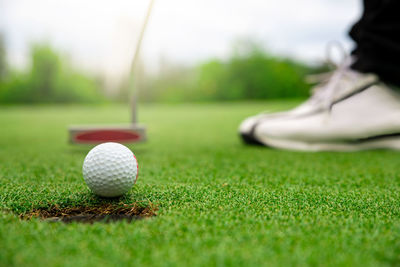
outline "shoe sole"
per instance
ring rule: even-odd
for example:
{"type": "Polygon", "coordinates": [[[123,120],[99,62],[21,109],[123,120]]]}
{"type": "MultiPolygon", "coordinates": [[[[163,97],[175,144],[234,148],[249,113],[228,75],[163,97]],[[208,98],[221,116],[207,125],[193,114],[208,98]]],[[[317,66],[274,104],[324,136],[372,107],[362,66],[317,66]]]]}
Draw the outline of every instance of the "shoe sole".
{"type": "Polygon", "coordinates": [[[240,136],[243,142],[248,145],[263,146],[265,146],[265,144],[264,144],[253,137],[254,136],[250,134],[240,133],[240,136]]]}
{"type": "Polygon", "coordinates": [[[261,144],[269,147],[283,149],[287,150],[306,151],[359,151],[366,150],[383,149],[400,150],[400,134],[389,135],[374,137],[348,142],[336,142],[338,143],[330,142],[310,143],[306,142],[289,140],[269,138],[264,138],[260,141],[253,139],[251,144],[261,144]]]}

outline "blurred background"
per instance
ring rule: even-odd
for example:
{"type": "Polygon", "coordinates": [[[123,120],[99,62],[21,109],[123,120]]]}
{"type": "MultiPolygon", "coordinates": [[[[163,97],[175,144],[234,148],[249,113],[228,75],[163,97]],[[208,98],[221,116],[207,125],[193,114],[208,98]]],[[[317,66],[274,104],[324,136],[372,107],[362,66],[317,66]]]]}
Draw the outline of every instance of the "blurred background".
{"type": "MultiPolygon", "coordinates": [[[[278,0],[250,0],[246,1],[232,0],[158,0],[155,4],[144,39],[137,76],[140,102],[153,102],[227,101],[296,98],[307,97],[310,87],[304,80],[304,75],[324,69],[325,45],[332,40],[340,41],[350,52],[352,44],[346,33],[361,14],[361,3],[357,0],[278,0]]],[[[115,0],[0,0],[0,104],[73,103],[126,102],[128,93],[128,75],[132,57],[149,1],[115,0]]]]}

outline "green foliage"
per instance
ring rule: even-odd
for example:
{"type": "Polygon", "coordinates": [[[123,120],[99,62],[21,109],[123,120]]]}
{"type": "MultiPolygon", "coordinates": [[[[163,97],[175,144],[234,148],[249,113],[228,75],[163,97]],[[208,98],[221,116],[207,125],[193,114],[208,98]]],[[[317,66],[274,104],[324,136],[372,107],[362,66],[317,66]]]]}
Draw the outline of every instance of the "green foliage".
{"type": "Polygon", "coordinates": [[[194,83],[195,74],[193,71],[193,69],[181,66],[175,66],[171,65],[164,68],[158,73],[156,77],[145,77],[142,82],[139,86],[139,96],[140,100],[150,102],[156,101],[163,102],[177,102],[192,101],[196,99],[192,97],[192,91],[194,83]]]}
{"type": "MultiPolygon", "coordinates": [[[[304,82],[304,76],[314,70],[309,67],[293,60],[272,56],[256,44],[249,42],[236,43],[233,52],[226,60],[218,59],[212,59],[191,67],[168,64],[162,68],[157,75],[147,76],[143,72],[135,75],[141,79],[137,82],[139,90],[139,100],[147,102],[227,101],[271,99],[286,98],[299,98],[308,96],[310,86],[304,82]]],[[[25,71],[9,70],[5,61],[5,51],[0,38],[0,103],[49,103],[98,102],[105,99],[99,83],[92,77],[72,67],[68,60],[46,44],[37,44],[32,46],[31,53],[31,67],[25,71]]],[[[129,89],[126,81],[113,99],[117,101],[126,101],[129,97],[129,89]]]]}
{"type": "Polygon", "coordinates": [[[2,80],[3,81],[7,74],[7,68],[8,70],[6,59],[6,53],[5,46],[4,37],[1,33],[0,35],[0,84],[2,80]]]}
{"type": "Polygon", "coordinates": [[[193,68],[181,68],[171,67],[150,80],[150,84],[145,87],[144,99],[150,101],[154,100],[165,101],[214,101],[237,100],[292,98],[305,97],[309,95],[310,85],[304,82],[304,76],[313,70],[309,67],[293,60],[271,56],[258,46],[252,43],[241,43],[236,48],[231,56],[226,60],[215,59],[207,61],[193,68]]]}
{"type": "Polygon", "coordinates": [[[95,79],[73,68],[69,62],[49,46],[41,44],[35,44],[31,50],[31,68],[27,71],[10,71],[6,77],[0,84],[0,102],[7,103],[59,103],[82,102],[97,102],[103,99],[99,90],[99,86],[95,79]]]}

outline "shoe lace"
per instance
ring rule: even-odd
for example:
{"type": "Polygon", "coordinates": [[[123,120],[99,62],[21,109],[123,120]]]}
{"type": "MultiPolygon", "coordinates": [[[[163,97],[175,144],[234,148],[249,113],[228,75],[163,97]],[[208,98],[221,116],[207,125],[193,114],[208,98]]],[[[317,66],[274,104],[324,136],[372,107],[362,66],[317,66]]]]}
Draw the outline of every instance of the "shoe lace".
{"type": "Polygon", "coordinates": [[[311,103],[322,103],[322,106],[329,112],[331,111],[334,100],[335,94],[340,88],[340,84],[344,77],[350,75],[349,68],[350,64],[353,62],[353,58],[346,53],[345,50],[341,44],[337,42],[331,42],[327,44],[326,55],[326,60],[329,66],[333,66],[335,70],[328,72],[318,74],[310,75],[306,77],[307,82],[314,83],[320,83],[312,89],[312,95],[310,99],[311,103]],[[342,58],[339,63],[334,63],[332,53],[335,48],[339,49],[340,53],[342,54],[342,58]]]}

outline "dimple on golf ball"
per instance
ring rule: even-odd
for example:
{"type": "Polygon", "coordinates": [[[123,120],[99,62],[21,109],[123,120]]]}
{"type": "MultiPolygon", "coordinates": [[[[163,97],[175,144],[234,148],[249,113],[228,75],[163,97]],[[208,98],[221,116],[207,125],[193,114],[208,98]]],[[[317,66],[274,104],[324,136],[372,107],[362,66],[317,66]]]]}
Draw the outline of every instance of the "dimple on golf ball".
{"type": "Polygon", "coordinates": [[[115,197],[120,196],[130,190],[137,180],[138,172],[138,163],[135,156],[131,150],[125,146],[118,143],[109,142],[98,145],[88,152],[83,164],[83,176],[86,183],[91,190],[96,194],[103,197],[115,197]]]}

